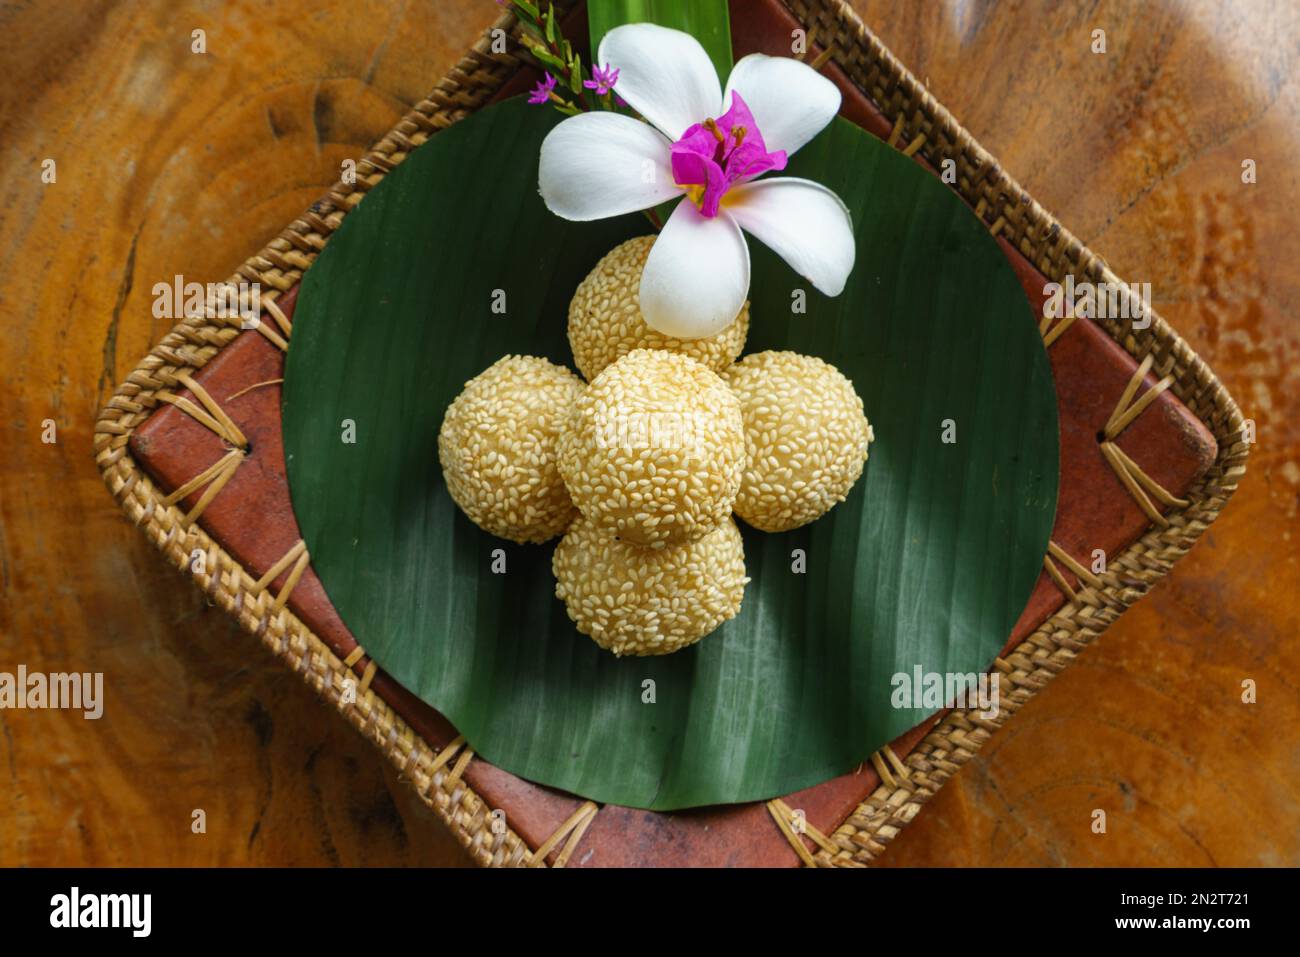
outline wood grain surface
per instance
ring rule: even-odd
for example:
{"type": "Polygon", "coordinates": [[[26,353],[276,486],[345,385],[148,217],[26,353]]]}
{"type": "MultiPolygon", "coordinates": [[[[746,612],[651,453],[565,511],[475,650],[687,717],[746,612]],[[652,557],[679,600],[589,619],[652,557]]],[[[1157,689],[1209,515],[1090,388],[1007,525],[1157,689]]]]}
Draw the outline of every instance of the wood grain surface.
{"type": "MultiPolygon", "coordinates": [[[[312,201],[446,69],[498,11],[489,0],[76,3],[0,5],[0,271],[0,670],[104,672],[106,706],[98,722],[69,711],[0,711],[0,864],[465,864],[460,848],[374,751],[173,570],[125,520],[100,482],[90,451],[91,424],[104,397],[172,323],[150,312],[155,281],[221,279],[312,201]],[[205,30],[207,53],[191,53],[193,30],[205,30]],[[195,808],[206,811],[206,834],[190,829],[195,808]],[[43,160],[55,160],[56,182],[42,183],[43,160]],[[46,419],[56,423],[57,442],[41,441],[46,419]]],[[[1300,234],[1290,226],[1300,193],[1294,158],[1300,126],[1300,10],[1289,2],[1177,3],[857,2],[864,19],[1028,190],[1130,281],[1150,281],[1155,305],[1216,370],[1259,427],[1248,476],[1226,512],[1174,573],[1003,729],[894,843],[881,864],[1300,864],[1300,717],[1296,532],[1300,532],[1300,234]],[[1241,703],[1244,679],[1257,682],[1258,703],[1241,703]],[[1093,810],[1107,811],[1107,833],[1092,833],[1093,810]],[[1255,160],[1258,183],[1242,183],[1244,159],[1255,160]],[[1094,29],[1106,31],[1106,53],[1092,53],[1094,29]]]]}

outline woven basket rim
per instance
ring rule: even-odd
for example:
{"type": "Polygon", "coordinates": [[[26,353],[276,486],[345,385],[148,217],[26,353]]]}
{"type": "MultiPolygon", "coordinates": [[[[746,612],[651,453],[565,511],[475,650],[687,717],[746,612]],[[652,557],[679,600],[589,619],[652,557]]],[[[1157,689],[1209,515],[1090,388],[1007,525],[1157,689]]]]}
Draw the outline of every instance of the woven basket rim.
{"type": "MultiPolygon", "coordinates": [[[[533,850],[460,778],[469,749],[453,764],[457,746],[434,749],[374,692],[345,696],[355,672],[196,523],[188,524],[131,456],[129,437],[159,404],[158,393],[178,387],[178,376],[201,368],[242,332],[238,315],[213,309],[180,320],[135,368],[107,402],[95,425],[93,448],[104,482],[127,515],[170,560],[316,690],[391,760],[479,864],[495,866],[541,865],[554,844],[533,850]],[[197,572],[190,562],[194,548],[208,556],[197,572]]],[[[1151,356],[1156,375],[1173,377],[1172,390],[1217,439],[1219,455],[1186,495],[1189,505],[1168,515],[1168,528],[1152,527],[1111,563],[1100,588],[1083,588],[1012,652],[995,663],[1004,686],[1002,714],[991,721],[962,708],[946,714],[897,768],[876,765],[883,782],[837,829],[806,863],[853,866],[869,862],[1006,720],[1168,571],[1212,523],[1238,486],[1248,453],[1240,409],[1214,373],[1160,316],[1152,311],[1150,327],[1137,331],[1127,320],[1098,320],[1099,325],[1136,360],[1151,356]]],[[[897,118],[894,134],[937,167],[943,158],[957,161],[957,189],[995,235],[1002,235],[1048,278],[1060,282],[1068,272],[1095,282],[1120,282],[1108,265],[1039,205],[876,38],[844,0],[781,0],[855,85],[888,117],[897,118]]],[[[237,269],[227,283],[259,283],[265,303],[293,287],[346,215],[383,176],[430,136],[482,107],[521,66],[535,64],[519,43],[518,22],[509,11],[498,17],[458,63],[357,164],[354,184],[341,182],[237,269]],[[494,38],[508,37],[506,52],[493,52],[494,38]]]]}

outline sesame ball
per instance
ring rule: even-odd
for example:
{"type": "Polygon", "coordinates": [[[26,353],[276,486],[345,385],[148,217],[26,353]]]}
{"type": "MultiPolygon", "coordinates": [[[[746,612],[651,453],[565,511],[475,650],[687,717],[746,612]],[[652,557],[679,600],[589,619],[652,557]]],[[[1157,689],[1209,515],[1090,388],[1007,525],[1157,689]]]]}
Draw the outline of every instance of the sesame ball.
{"type": "Polygon", "coordinates": [[[686,355],[640,348],[619,359],[597,376],[574,404],[559,443],[559,469],[577,509],[607,534],[638,545],[659,547],[697,540],[723,522],[731,511],[745,465],[745,445],[740,408],[735,396],[715,373],[686,355]]]}
{"type": "Polygon", "coordinates": [[[716,335],[697,339],[682,339],[662,334],[648,326],[642,314],[639,301],[641,274],[656,237],[644,236],[625,241],[604,256],[577,288],[569,307],[568,336],[577,368],[589,382],[616,359],[638,348],[661,349],[688,355],[717,372],[729,366],[742,351],[749,327],[749,304],[747,300],[734,321],[716,335]]]}
{"type": "Polygon", "coordinates": [[[739,399],[743,415],[748,462],[734,511],[754,528],[770,532],[787,531],[816,520],[845,497],[861,475],[874,436],[852,383],[833,366],[820,359],[784,351],[768,351],[750,355],[727,371],[723,377],[739,399]]]}
{"type": "Polygon", "coordinates": [[[599,646],[618,655],[655,655],[672,653],[697,641],[739,612],[746,582],[742,539],[735,523],[729,518],[707,535],[691,543],[650,550],[615,540],[589,519],[579,517],[553,552],[552,568],[557,580],[556,592],[579,631],[590,636],[599,646]]]}
{"type": "Polygon", "coordinates": [[[474,523],[491,534],[520,543],[540,543],[563,533],[576,512],[556,467],[556,441],[563,422],[584,386],[575,373],[534,356],[506,356],[468,382],[447,410],[438,437],[439,459],[451,498],[474,523]]]}

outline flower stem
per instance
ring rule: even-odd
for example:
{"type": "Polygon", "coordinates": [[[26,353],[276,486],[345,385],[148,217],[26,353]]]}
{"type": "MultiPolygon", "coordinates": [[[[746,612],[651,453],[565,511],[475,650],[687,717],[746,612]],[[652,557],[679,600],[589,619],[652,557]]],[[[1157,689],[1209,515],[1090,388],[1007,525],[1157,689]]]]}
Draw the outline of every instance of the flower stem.
{"type": "Polygon", "coordinates": [[[573,99],[566,99],[553,92],[550,98],[559,110],[569,115],[582,111],[600,109],[600,101],[583,86],[588,75],[580,57],[573,52],[571,44],[562,37],[553,3],[542,4],[531,0],[511,0],[515,14],[526,32],[523,44],[573,95],[573,99]]]}

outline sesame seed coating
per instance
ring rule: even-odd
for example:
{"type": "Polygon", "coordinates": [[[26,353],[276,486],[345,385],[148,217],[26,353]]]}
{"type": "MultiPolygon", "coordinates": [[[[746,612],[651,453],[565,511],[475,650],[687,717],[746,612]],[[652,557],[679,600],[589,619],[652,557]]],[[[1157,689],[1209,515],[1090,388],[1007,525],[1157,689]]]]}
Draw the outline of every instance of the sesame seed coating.
{"type": "Polygon", "coordinates": [[[655,236],[643,236],[626,241],[604,256],[578,287],[570,303],[568,319],[568,336],[577,368],[589,382],[616,359],[638,348],[661,349],[688,355],[717,372],[729,366],[742,351],[749,327],[749,302],[745,303],[736,319],[716,335],[698,339],[681,339],[661,334],[646,324],[639,305],[639,286],[644,265],[655,240],[655,236]]]}
{"type": "Polygon", "coordinates": [[[745,465],[745,442],[739,403],[717,374],[685,355],[641,348],[622,357],[597,376],[573,405],[559,442],[559,468],[574,504],[598,527],[636,545],[660,546],[693,541],[713,530],[730,515],[745,465]]]}
{"type": "Polygon", "coordinates": [[[562,534],[576,513],[556,466],[556,441],[563,422],[584,387],[580,379],[569,370],[537,357],[508,355],[468,382],[447,410],[438,437],[439,458],[451,498],[474,523],[491,534],[520,543],[539,543],[562,534]]]}
{"type": "Polygon", "coordinates": [[[725,381],[739,399],[743,415],[748,462],[734,512],[757,529],[770,532],[788,531],[816,520],[846,496],[861,475],[874,434],[864,414],[862,402],[850,381],[835,367],[818,358],[782,351],[768,351],[750,355],[724,373],[725,381]]]}
{"type": "Polygon", "coordinates": [[[557,581],[556,592],[579,630],[616,655],[657,655],[671,653],[695,642],[738,613],[746,583],[742,538],[734,521],[728,518],[709,534],[691,543],[650,550],[616,540],[588,519],[579,516],[557,546],[551,563],[557,581]]]}

